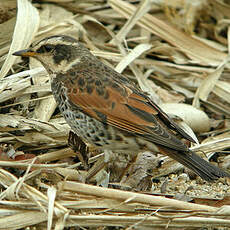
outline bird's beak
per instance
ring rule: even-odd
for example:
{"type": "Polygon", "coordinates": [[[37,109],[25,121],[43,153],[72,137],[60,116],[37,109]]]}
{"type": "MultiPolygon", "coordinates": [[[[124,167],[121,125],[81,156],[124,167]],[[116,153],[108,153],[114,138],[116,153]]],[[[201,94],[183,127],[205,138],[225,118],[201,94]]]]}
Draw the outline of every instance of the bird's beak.
{"type": "Polygon", "coordinates": [[[33,57],[37,55],[39,53],[37,53],[31,49],[23,49],[25,50],[21,50],[13,53],[13,55],[17,56],[28,57],[33,57]]]}

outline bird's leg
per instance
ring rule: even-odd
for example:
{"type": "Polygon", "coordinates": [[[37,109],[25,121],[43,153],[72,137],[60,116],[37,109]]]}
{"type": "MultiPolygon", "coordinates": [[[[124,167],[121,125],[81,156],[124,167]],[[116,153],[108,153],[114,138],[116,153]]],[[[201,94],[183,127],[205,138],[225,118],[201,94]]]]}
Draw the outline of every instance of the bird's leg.
{"type": "Polygon", "coordinates": [[[93,166],[93,167],[88,170],[85,180],[86,182],[88,181],[100,171],[109,163],[112,156],[113,156],[113,152],[110,150],[105,150],[103,155],[99,158],[93,166]]]}
{"type": "Polygon", "coordinates": [[[121,178],[124,178],[128,171],[132,171],[133,166],[134,166],[137,159],[138,154],[134,153],[132,153],[131,155],[130,153],[131,159],[128,163],[125,169],[124,170],[122,175],[121,178]]]}
{"type": "Polygon", "coordinates": [[[77,156],[82,163],[85,169],[87,170],[89,168],[88,161],[88,153],[89,151],[87,145],[83,142],[81,138],[71,131],[70,130],[68,140],[68,144],[73,150],[77,155],[77,156]]]}

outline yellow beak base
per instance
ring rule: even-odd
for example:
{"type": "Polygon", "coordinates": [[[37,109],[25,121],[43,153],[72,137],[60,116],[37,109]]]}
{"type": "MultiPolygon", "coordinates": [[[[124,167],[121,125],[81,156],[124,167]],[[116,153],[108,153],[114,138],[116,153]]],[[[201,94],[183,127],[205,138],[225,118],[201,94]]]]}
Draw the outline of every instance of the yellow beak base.
{"type": "Polygon", "coordinates": [[[29,57],[33,57],[37,55],[38,54],[30,49],[24,49],[26,50],[21,50],[14,53],[12,54],[16,56],[29,57]]]}

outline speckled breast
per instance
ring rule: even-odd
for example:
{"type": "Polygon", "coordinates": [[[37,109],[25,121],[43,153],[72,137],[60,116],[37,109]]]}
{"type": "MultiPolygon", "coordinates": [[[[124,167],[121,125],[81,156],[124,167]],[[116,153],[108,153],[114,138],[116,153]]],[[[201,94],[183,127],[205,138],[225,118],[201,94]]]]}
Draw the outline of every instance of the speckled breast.
{"type": "Polygon", "coordinates": [[[129,152],[133,150],[138,151],[140,150],[142,145],[150,144],[150,143],[133,136],[126,132],[105,124],[93,118],[82,112],[80,108],[76,105],[70,102],[67,96],[67,89],[63,86],[61,82],[58,82],[54,80],[51,84],[52,91],[56,101],[57,101],[60,111],[64,117],[66,121],[71,128],[73,132],[74,132],[84,140],[100,148],[105,149],[116,150],[116,152],[129,152]],[[144,141],[145,143],[140,143],[144,141]]]}

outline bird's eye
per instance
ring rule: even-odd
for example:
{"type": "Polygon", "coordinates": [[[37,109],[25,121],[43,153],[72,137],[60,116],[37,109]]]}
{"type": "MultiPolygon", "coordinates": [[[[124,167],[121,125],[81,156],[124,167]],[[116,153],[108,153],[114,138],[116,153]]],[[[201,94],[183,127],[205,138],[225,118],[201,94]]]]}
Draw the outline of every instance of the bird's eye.
{"type": "Polygon", "coordinates": [[[48,45],[42,45],[37,51],[37,53],[47,53],[51,52],[54,48],[54,46],[52,45],[46,44],[48,45]]]}

